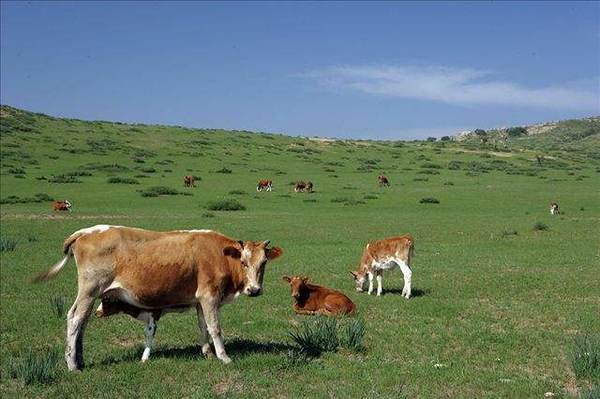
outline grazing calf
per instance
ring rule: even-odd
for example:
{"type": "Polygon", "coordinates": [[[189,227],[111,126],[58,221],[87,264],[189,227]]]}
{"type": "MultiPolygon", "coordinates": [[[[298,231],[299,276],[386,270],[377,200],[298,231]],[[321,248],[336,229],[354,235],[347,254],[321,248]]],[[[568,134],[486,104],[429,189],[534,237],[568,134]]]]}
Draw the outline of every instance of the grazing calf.
{"type": "Polygon", "coordinates": [[[187,175],[185,176],[184,177],[184,187],[196,187],[195,184],[195,177],[191,175],[187,175]]]}
{"type": "Polygon", "coordinates": [[[259,180],[259,181],[256,188],[257,192],[264,191],[262,190],[268,191],[272,191],[272,180],[261,179],[263,180],[259,180]]]}
{"type": "Polygon", "coordinates": [[[68,200],[63,200],[65,201],[57,201],[53,202],[53,210],[56,211],[69,211],[70,213],[72,205],[71,204],[68,200]]]}
{"type": "Polygon", "coordinates": [[[378,177],[378,183],[380,186],[389,187],[390,185],[390,183],[388,177],[382,174],[381,173],[378,177]]]}
{"type": "Polygon", "coordinates": [[[391,269],[395,267],[399,267],[403,273],[404,279],[404,286],[401,294],[408,299],[411,295],[411,282],[412,272],[410,266],[411,258],[414,254],[414,240],[410,235],[406,234],[401,236],[388,238],[368,243],[363,252],[358,268],[357,272],[350,272],[354,278],[357,292],[362,292],[368,276],[369,284],[368,295],[372,294],[373,288],[373,276],[376,276],[378,285],[377,292],[377,296],[381,296],[382,292],[382,275],[384,270],[391,269]]]}
{"type": "Polygon", "coordinates": [[[560,213],[559,206],[556,202],[552,202],[551,204],[550,202],[550,214],[553,215],[559,215],[560,213]]]}
{"type": "Polygon", "coordinates": [[[289,283],[291,287],[291,294],[294,301],[293,308],[296,313],[312,315],[316,314],[327,315],[341,315],[345,314],[349,315],[355,312],[356,306],[347,296],[340,292],[326,287],[310,284],[308,277],[301,277],[297,276],[293,277],[284,276],[283,280],[289,283]]]}
{"type": "Polygon", "coordinates": [[[96,299],[102,297],[104,303],[113,298],[122,304],[116,307],[122,309],[123,303],[144,311],[130,310],[135,317],[153,315],[149,320],[147,330],[153,337],[155,326],[154,313],[185,307],[196,307],[202,351],[206,356],[211,353],[208,336],[212,338],[217,357],[226,364],[231,361],[225,352],[219,320],[219,308],[242,294],[253,297],[261,294],[266,263],[281,256],[281,248],[268,248],[269,242],[236,241],[217,232],[206,230],[186,230],[161,232],[119,226],[99,225],[77,231],[66,239],[63,246],[64,258],[46,272],[39,275],[34,281],[45,281],[57,275],[68,262],[71,257],[75,257],[78,274],[78,295],[67,315],[67,342],[65,355],[69,371],[83,368],[83,340],[84,330],[96,299]]]}

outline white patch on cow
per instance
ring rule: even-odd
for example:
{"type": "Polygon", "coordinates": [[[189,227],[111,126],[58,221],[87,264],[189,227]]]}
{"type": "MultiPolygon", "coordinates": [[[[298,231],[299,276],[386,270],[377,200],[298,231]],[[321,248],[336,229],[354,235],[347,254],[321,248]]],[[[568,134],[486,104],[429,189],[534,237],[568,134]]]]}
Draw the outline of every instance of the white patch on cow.
{"type": "Polygon", "coordinates": [[[151,309],[151,307],[146,306],[140,303],[135,296],[130,293],[126,288],[121,285],[121,283],[115,280],[109,287],[105,289],[103,293],[105,293],[110,290],[116,290],[117,295],[116,296],[118,299],[131,305],[143,309],[151,309]]]}
{"type": "Polygon", "coordinates": [[[243,249],[242,253],[242,257],[249,258],[251,257],[251,251],[248,249],[243,249]]]}
{"type": "Polygon", "coordinates": [[[100,233],[106,231],[111,228],[116,227],[121,227],[123,226],[103,225],[97,225],[92,227],[81,229],[75,232],[70,236],[73,236],[79,234],[85,234],[100,233]]]}

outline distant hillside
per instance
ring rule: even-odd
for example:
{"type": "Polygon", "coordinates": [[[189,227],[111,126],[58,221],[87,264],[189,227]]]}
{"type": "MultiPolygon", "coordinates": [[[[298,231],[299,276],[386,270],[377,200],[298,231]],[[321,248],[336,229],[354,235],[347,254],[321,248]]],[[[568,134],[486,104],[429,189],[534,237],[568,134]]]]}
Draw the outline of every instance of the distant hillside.
{"type": "Polygon", "coordinates": [[[493,143],[498,144],[511,142],[514,145],[520,146],[531,149],[536,148],[550,150],[568,149],[573,144],[582,144],[586,143],[592,145],[600,144],[600,116],[585,118],[551,122],[525,126],[520,126],[504,128],[491,129],[486,131],[481,129],[465,132],[461,132],[453,137],[454,140],[460,142],[472,142],[493,143]]]}

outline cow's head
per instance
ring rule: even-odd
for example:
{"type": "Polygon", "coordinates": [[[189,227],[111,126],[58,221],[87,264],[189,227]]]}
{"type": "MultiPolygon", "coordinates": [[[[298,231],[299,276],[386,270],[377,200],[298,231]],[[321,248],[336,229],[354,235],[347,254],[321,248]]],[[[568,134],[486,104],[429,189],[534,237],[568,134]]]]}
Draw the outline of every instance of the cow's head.
{"type": "Polygon", "coordinates": [[[350,273],[353,277],[355,284],[356,291],[361,292],[365,291],[364,290],[364,285],[366,281],[366,273],[360,272],[356,272],[350,271],[350,273]]]}
{"type": "Polygon", "coordinates": [[[291,295],[297,303],[301,298],[309,279],[308,277],[304,277],[296,276],[293,277],[283,276],[282,279],[290,284],[291,290],[291,295]]]}
{"type": "Polygon", "coordinates": [[[67,208],[67,209],[71,208],[72,204],[67,200],[64,201],[64,202],[67,208]]]}
{"type": "Polygon", "coordinates": [[[253,296],[257,296],[261,294],[262,290],[265,266],[268,260],[274,260],[281,256],[282,250],[278,247],[268,248],[269,240],[262,242],[242,241],[238,241],[239,247],[228,246],[224,250],[224,254],[233,258],[238,259],[245,275],[245,284],[242,291],[244,295],[253,296]]]}

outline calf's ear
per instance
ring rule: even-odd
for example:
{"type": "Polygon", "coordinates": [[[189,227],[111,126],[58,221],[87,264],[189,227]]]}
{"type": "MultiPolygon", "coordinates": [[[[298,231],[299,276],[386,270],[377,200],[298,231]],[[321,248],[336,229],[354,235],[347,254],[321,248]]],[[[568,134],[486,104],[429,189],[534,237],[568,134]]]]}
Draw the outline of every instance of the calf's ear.
{"type": "Polygon", "coordinates": [[[287,282],[290,283],[291,281],[291,277],[287,276],[283,276],[282,279],[282,280],[287,282]]]}
{"type": "Polygon", "coordinates": [[[267,259],[271,260],[275,260],[276,259],[282,255],[282,249],[279,247],[274,247],[265,250],[267,259]]]}
{"type": "Polygon", "coordinates": [[[229,256],[235,259],[237,259],[241,258],[241,253],[237,248],[230,246],[223,248],[223,253],[225,256],[229,256]]]}
{"type": "Polygon", "coordinates": [[[355,278],[357,277],[357,273],[352,271],[348,272],[355,278]]]}

